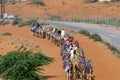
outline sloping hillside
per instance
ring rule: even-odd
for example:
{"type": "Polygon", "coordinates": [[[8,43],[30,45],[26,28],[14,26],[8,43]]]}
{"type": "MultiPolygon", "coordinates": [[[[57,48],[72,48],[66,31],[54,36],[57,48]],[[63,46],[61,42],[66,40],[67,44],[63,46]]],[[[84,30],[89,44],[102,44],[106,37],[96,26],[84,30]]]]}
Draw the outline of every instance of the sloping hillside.
{"type": "Polygon", "coordinates": [[[58,1],[52,0],[44,0],[45,6],[41,6],[35,5],[30,4],[30,2],[27,2],[17,3],[13,5],[14,4],[6,4],[6,12],[10,14],[13,14],[18,15],[25,18],[43,18],[48,15],[51,14],[56,15],[75,16],[73,17],[83,15],[85,16],[88,15],[92,16],[90,15],[96,16],[94,15],[105,16],[114,16],[118,17],[119,16],[120,18],[120,2],[108,3],[99,3],[101,2],[95,3],[84,3],[84,1],[82,0],[56,0],[58,1]]]}

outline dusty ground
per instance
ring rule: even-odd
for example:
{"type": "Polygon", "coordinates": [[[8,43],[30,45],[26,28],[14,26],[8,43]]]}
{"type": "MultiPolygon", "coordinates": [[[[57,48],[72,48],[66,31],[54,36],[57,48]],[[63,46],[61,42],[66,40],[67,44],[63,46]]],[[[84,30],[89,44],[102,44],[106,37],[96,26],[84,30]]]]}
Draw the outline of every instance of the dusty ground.
{"type": "MultiPolygon", "coordinates": [[[[102,3],[88,4],[83,4],[83,0],[56,0],[58,1],[52,0],[45,0],[45,2],[46,6],[37,6],[26,3],[18,3],[14,5],[8,4],[6,4],[6,11],[8,14],[12,14],[19,15],[23,18],[41,18],[41,15],[43,19],[44,17],[43,15],[49,14],[64,15],[70,15],[68,16],[75,15],[91,15],[110,16],[115,16],[120,17],[120,2],[116,3],[112,3],[106,4],[102,3]]],[[[66,80],[66,76],[63,69],[62,68],[62,63],[61,58],[59,55],[59,51],[60,51],[59,47],[57,47],[52,43],[50,43],[50,41],[43,39],[37,38],[31,34],[30,29],[31,28],[27,27],[19,28],[8,25],[6,26],[0,26],[0,32],[10,32],[14,38],[11,39],[10,37],[4,37],[0,35],[0,53],[3,54],[4,54],[12,50],[16,50],[21,44],[26,44],[26,39],[28,42],[27,44],[31,44],[39,45],[42,52],[49,56],[54,57],[55,57],[56,61],[53,63],[45,67],[45,73],[44,75],[48,76],[48,80],[66,80]]],[[[86,57],[90,58],[93,60],[94,66],[94,72],[95,80],[119,80],[120,68],[119,69],[120,64],[120,60],[114,56],[112,54],[103,44],[90,40],[87,38],[83,36],[78,36],[74,35],[76,40],[77,39],[80,43],[80,47],[81,45],[84,49],[86,57]]]]}
{"type": "MultiPolygon", "coordinates": [[[[0,32],[10,32],[14,38],[5,38],[5,36],[0,36],[0,48],[3,48],[0,51],[1,54],[4,54],[9,51],[17,49],[14,47],[21,45],[20,42],[21,41],[23,41],[23,44],[26,44],[24,43],[26,40],[31,43],[27,43],[29,44],[33,43],[39,45],[42,52],[47,55],[55,58],[56,61],[53,63],[45,67],[45,70],[44,75],[47,76],[48,76],[48,80],[66,80],[66,76],[64,70],[62,68],[62,63],[60,55],[59,57],[60,52],[60,48],[55,45],[49,41],[45,39],[35,38],[37,37],[33,36],[31,32],[29,27],[24,27],[20,28],[9,25],[5,25],[7,26],[0,26],[0,32]],[[13,44],[12,41],[14,40],[17,42],[13,44]]],[[[89,39],[88,38],[83,36],[72,34],[73,35],[74,35],[75,39],[77,39],[82,47],[84,48],[85,54],[86,57],[91,59],[93,60],[94,68],[94,75],[95,80],[119,80],[120,68],[119,69],[120,64],[120,60],[114,56],[112,54],[103,44],[99,43],[89,39]]]]}
{"type": "Polygon", "coordinates": [[[56,0],[58,1],[52,0],[44,0],[45,2],[45,6],[38,6],[30,4],[29,2],[25,3],[18,3],[13,5],[11,4],[6,4],[6,13],[11,14],[13,14],[19,16],[23,18],[37,18],[44,19],[45,16],[49,14],[59,15],[63,15],[71,17],[72,16],[76,17],[89,16],[98,17],[100,18],[102,16],[109,16],[120,17],[120,2],[108,3],[99,3],[101,2],[95,3],[87,4],[83,2],[85,0],[56,0]],[[80,16],[81,15],[83,16],[80,16]]]}

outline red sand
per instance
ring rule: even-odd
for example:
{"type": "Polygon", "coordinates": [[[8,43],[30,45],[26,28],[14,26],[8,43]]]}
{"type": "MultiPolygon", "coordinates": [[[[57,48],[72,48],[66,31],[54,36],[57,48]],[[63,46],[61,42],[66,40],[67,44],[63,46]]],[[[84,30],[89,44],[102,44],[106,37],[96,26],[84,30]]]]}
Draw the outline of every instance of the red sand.
{"type": "MultiPolygon", "coordinates": [[[[94,72],[95,80],[119,80],[120,68],[120,60],[114,56],[113,55],[104,45],[98,42],[94,42],[94,41],[87,38],[83,36],[77,36],[74,34],[75,39],[77,39],[82,47],[84,48],[85,54],[86,57],[91,59],[93,60],[94,68],[94,72]]],[[[41,49],[42,52],[47,55],[55,58],[56,61],[45,67],[45,73],[44,75],[48,76],[48,80],[66,80],[66,76],[64,70],[62,68],[62,61],[60,55],[59,57],[60,52],[60,48],[55,45],[49,41],[45,39],[41,39],[34,36],[32,34],[29,27],[24,27],[20,28],[7,25],[8,26],[0,26],[0,32],[10,32],[12,35],[13,36],[17,37],[21,39],[25,39],[31,42],[33,42],[39,45],[41,49]]],[[[14,51],[14,47],[12,48],[7,45],[5,45],[4,39],[2,40],[1,38],[2,43],[0,43],[0,48],[4,47],[3,48],[3,53],[6,53],[8,49],[10,52],[13,48],[14,51]]],[[[1,54],[1,50],[0,52],[1,54]]]]}

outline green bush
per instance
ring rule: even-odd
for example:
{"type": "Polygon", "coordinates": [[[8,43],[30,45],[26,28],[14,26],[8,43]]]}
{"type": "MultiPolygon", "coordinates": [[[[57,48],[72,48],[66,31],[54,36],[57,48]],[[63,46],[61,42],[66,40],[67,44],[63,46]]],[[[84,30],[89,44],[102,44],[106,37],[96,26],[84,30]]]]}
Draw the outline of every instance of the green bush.
{"type": "Polygon", "coordinates": [[[80,30],[78,33],[82,34],[86,36],[90,36],[90,33],[86,30],[80,30]]]}
{"type": "Polygon", "coordinates": [[[18,25],[18,27],[22,27],[28,25],[30,25],[37,22],[39,20],[33,19],[31,19],[27,21],[22,20],[24,19],[19,18],[15,18],[13,22],[13,25],[18,25]]]}
{"type": "Polygon", "coordinates": [[[100,35],[96,34],[93,34],[89,36],[89,38],[94,40],[95,41],[102,41],[102,39],[100,35]]]}
{"type": "Polygon", "coordinates": [[[36,19],[31,19],[27,21],[26,22],[27,25],[32,25],[33,23],[37,23],[39,21],[36,19]]]}
{"type": "Polygon", "coordinates": [[[44,0],[32,0],[32,2],[33,4],[45,6],[44,0]]]}
{"type": "Polygon", "coordinates": [[[32,54],[34,53],[27,51],[23,52],[19,52],[13,51],[12,52],[8,52],[7,54],[2,56],[0,59],[0,75],[3,79],[4,80],[46,80],[44,79],[46,78],[41,75],[37,75],[39,74],[35,73],[39,71],[41,73],[43,70],[42,66],[43,68],[43,66],[48,64],[52,62],[53,62],[53,58],[48,57],[45,55],[41,53],[36,53],[32,54]]]}
{"type": "Polygon", "coordinates": [[[113,54],[119,58],[120,58],[120,52],[117,48],[110,44],[106,42],[103,43],[107,46],[107,48],[111,50],[113,54]]]}
{"type": "Polygon", "coordinates": [[[23,22],[24,21],[20,18],[16,18],[14,19],[12,24],[15,25],[17,25],[23,22]]]}
{"type": "Polygon", "coordinates": [[[23,27],[27,25],[27,23],[26,22],[22,22],[18,24],[18,27],[23,27]]]}

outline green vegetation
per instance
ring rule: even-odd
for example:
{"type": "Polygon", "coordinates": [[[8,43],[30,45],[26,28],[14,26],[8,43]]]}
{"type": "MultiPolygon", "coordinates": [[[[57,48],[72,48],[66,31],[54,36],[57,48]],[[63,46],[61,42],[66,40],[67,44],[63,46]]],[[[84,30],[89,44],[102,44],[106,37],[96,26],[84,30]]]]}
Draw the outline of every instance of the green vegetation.
{"type": "Polygon", "coordinates": [[[32,0],[32,2],[33,4],[45,6],[44,0],[32,0]]]}
{"type": "Polygon", "coordinates": [[[89,16],[79,15],[80,16],[75,15],[77,16],[73,15],[68,16],[66,15],[55,15],[47,14],[45,15],[49,17],[47,17],[48,20],[59,21],[64,21],[77,22],[84,23],[97,24],[101,24],[113,26],[118,27],[120,27],[120,18],[118,17],[103,16],[94,15],[93,17],[93,15],[89,16]]]}
{"type": "Polygon", "coordinates": [[[103,43],[107,46],[107,48],[111,50],[113,54],[119,58],[120,58],[120,51],[112,45],[106,42],[103,43]]]}
{"type": "Polygon", "coordinates": [[[99,42],[103,41],[100,35],[96,34],[89,34],[91,33],[86,30],[81,30],[77,32],[81,34],[82,34],[89,37],[89,38],[94,40],[95,41],[101,41],[99,42]]]}
{"type": "Polygon", "coordinates": [[[95,40],[93,41],[98,41],[102,42],[103,41],[100,35],[96,34],[89,34],[91,33],[86,30],[81,30],[77,32],[80,34],[82,34],[89,37],[89,38],[95,40]]]}
{"type": "Polygon", "coordinates": [[[16,18],[14,19],[12,24],[14,25],[18,25],[23,22],[23,19],[19,18],[16,18]]]}
{"type": "Polygon", "coordinates": [[[8,32],[5,32],[1,34],[4,36],[11,36],[12,34],[8,32]]]}
{"type": "Polygon", "coordinates": [[[89,38],[94,40],[95,41],[100,41],[101,43],[102,39],[101,36],[97,34],[93,34],[89,36],[89,38]]]}
{"type": "Polygon", "coordinates": [[[8,52],[7,54],[0,57],[0,75],[3,79],[4,80],[45,80],[45,77],[41,75],[43,70],[43,66],[46,65],[47,65],[54,61],[54,59],[49,57],[48,57],[40,52],[38,53],[34,53],[27,51],[22,52],[18,51],[11,51],[13,52],[8,52]]]}
{"type": "Polygon", "coordinates": [[[16,18],[14,19],[12,24],[14,25],[18,25],[18,27],[22,27],[28,25],[32,25],[32,24],[37,22],[39,20],[35,19],[30,19],[26,21],[21,18],[16,18]]]}
{"type": "Polygon", "coordinates": [[[37,22],[39,20],[35,19],[30,19],[27,21],[23,21],[17,26],[22,27],[28,25],[32,25],[32,24],[37,22]]]}
{"type": "Polygon", "coordinates": [[[99,19],[95,18],[97,19],[91,19],[87,18],[89,19],[85,18],[87,19],[83,18],[78,19],[80,18],[73,18],[72,21],[75,22],[89,23],[96,24],[102,24],[114,26],[119,27],[120,25],[119,21],[120,23],[120,19],[118,18],[110,18],[106,19],[108,18],[99,19]]]}
{"type": "Polygon", "coordinates": [[[108,43],[103,41],[100,35],[96,34],[91,34],[86,30],[81,30],[77,32],[81,34],[82,34],[89,37],[89,38],[95,40],[93,41],[98,41],[104,43],[107,47],[107,48],[111,50],[113,54],[119,58],[120,58],[120,52],[117,48],[112,45],[108,43]]]}
{"type": "Polygon", "coordinates": [[[33,25],[31,24],[35,23],[39,21],[36,19],[30,19],[27,21],[26,22],[27,25],[33,25]]]}
{"type": "Polygon", "coordinates": [[[90,33],[86,30],[81,30],[77,32],[81,34],[82,34],[86,36],[90,36],[90,33]]]}

